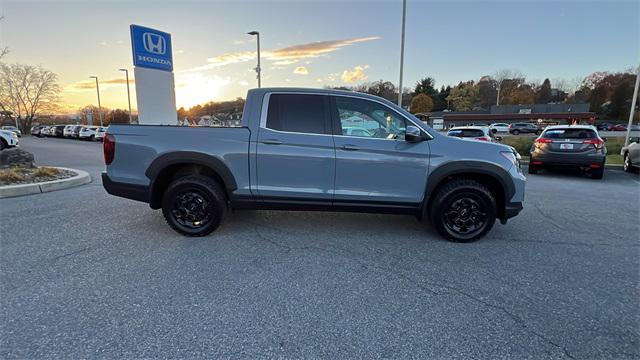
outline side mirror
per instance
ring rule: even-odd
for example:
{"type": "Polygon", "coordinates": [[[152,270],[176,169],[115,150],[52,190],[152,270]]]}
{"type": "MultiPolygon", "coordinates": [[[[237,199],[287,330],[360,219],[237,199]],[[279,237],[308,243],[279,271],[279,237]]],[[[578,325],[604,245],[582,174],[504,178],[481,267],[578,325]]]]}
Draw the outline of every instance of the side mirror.
{"type": "Polygon", "coordinates": [[[422,135],[422,131],[418,128],[414,126],[410,125],[406,127],[405,132],[405,140],[408,142],[418,142],[424,140],[424,138],[422,135]]]}

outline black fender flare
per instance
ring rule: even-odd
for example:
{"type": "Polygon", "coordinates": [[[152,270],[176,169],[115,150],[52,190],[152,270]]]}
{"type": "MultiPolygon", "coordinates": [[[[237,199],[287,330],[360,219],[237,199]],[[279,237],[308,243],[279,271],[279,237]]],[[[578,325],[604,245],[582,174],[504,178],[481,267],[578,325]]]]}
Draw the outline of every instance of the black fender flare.
{"type": "Polygon", "coordinates": [[[175,164],[198,165],[209,168],[217,174],[222,180],[228,194],[230,194],[237,189],[237,183],[232,173],[223,160],[211,155],[199,152],[187,151],[177,151],[164,154],[154,159],[145,172],[145,174],[150,180],[149,190],[150,198],[150,204],[153,206],[156,181],[159,174],[168,167],[175,164]]]}
{"type": "Polygon", "coordinates": [[[426,205],[437,186],[446,178],[452,176],[466,174],[478,174],[488,176],[496,180],[501,184],[503,191],[505,203],[509,201],[515,193],[515,186],[508,171],[496,164],[480,161],[466,160],[448,162],[439,166],[428,175],[427,182],[423,202],[423,214],[426,209],[426,205]]]}

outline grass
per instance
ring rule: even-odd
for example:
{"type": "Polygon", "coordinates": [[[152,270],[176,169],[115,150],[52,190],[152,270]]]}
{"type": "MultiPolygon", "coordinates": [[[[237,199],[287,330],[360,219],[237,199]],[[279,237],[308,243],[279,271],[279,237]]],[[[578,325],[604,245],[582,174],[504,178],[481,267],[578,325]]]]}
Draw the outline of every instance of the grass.
{"type": "Polygon", "coordinates": [[[619,154],[609,154],[607,155],[606,164],[613,164],[622,165],[623,163],[623,156],[619,154]]]}
{"type": "Polygon", "coordinates": [[[0,181],[9,183],[13,182],[24,181],[25,179],[23,174],[22,173],[22,169],[15,167],[14,168],[2,169],[0,171],[0,181]]]}
{"type": "Polygon", "coordinates": [[[49,167],[39,167],[33,172],[33,176],[37,178],[42,177],[52,177],[57,175],[61,172],[58,169],[49,167]]]}

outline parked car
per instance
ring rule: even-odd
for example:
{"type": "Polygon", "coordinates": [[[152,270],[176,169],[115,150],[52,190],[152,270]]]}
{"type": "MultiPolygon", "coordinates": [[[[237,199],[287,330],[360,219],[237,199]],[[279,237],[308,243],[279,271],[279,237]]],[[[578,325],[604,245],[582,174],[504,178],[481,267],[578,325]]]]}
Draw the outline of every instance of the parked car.
{"type": "Polygon", "coordinates": [[[542,131],[537,125],[530,123],[513,123],[509,125],[509,130],[508,130],[510,134],[517,135],[521,133],[533,133],[537,135],[539,135],[542,131]]]}
{"type": "Polygon", "coordinates": [[[609,131],[626,131],[627,129],[627,125],[623,124],[615,124],[617,125],[612,125],[609,129],[609,131]]]}
{"type": "Polygon", "coordinates": [[[499,133],[497,132],[504,133],[502,132],[507,133],[509,132],[509,124],[505,123],[494,123],[489,126],[490,130],[494,133],[499,133]]]}
{"type": "Polygon", "coordinates": [[[0,130],[0,150],[5,150],[3,149],[14,147],[19,145],[19,140],[18,136],[15,132],[8,130],[0,130]]]}
{"type": "Polygon", "coordinates": [[[364,128],[358,127],[343,127],[342,130],[343,135],[353,136],[372,137],[374,136],[374,133],[364,128]]]}
{"type": "Polygon", "coordinates": [[[50,131],[51,127],[49,126],[45,126],[41,129],[40,136],[40,137],[44,137],[49,136],[50,131]]]}
{"type": "Polygon", "coordinates": [[[78,139],[79,137],[80,131],[82,130],[83,126],[81,125],[76,125],[73,129],[73,131],[71,135],[72,138],[78,139]]]}
{"type": "Polygon", "coordinates": [[[536,174],[540,169],[557,166],[578,168],[588,171],[594,179],[601,179],[603,176],[607,151],[604,140],[599,136],[596,128],[590,125],[559,125],[547,127],[543,133],[535,140],[530,150],[529,174],[536,174]]]}
{"type": "Polygon", "coordinates": [[[52,136],[60,138],[64,137],[64,131],[65,125],[55,125],[52,130],[52,136]]]}
{"type": "Polygon", "coordinates": [[[385,99],[367,94],[325,89],[295,89],[261,88],[248,91],[244,114],[241,127],[208,127],[111,125],[103,143],[106,171],[102,175],[104,189],[110,194],[149,203],[151,208],[162,210],[168,225],[185,236],[204,236],[218,228],[228,209],[252,208],[407,213],[429,219],[439,234],[452,241],[467,242],[484,237],[498,218],[502,223],[521,212],[525,181],[516,155],[511,148],[497,143],[461,140],[439,134],[408,112],[385,99]],[[361,126],[373,132],[374,136],[344,135],[342,129],[353,116],[358,116],[361,126]]]}
{"type": "Polygon", "coordinates": [[[621,149],[621,154],[623,157],[623,167],[626,172],[631,172],[636,168],[640,167],[640,137],[633,137],[629,139],[629,144],[621,149]]]}
{"type": "Polygon", "coordinates": [[[79,139],[82,140],[89,140],[94,141],[95,137],[96,130],[100,127],[96,126],[83,126],[79,133],[79,139]]]}
{"type": "Polygon", "coordinates": [[[597,130],[600,131],[609,131],[609,130],[613,125],[614,124],[604,122],[606,123],[600,123],[596,125],[597,130]]]}
{"type": "Polygon", "coordinates": [[[71,138],[73,135],[73,129],[74,129],[76,125],[66,125],[64,128],[63,132],[63,136],[66,138],[71,138]]]}
{"type": "Polygon", "coordinates": [[[14,133],[19,137],[22,137],[22,133],[17,127],[13,126],[2,126],[1,129],[4,130],[10,131],[14,133]]]}
{"type": "Polygon", "coordinates": [[[31,127],[30,132],[31,135],[34,136],[40,137],[41,136],[41,132],[44,127],[45,126],[39,125],[35,125],[31,127]]]}
{"type": "Polygon", "coordinates": [[[640,131],[640,125],[636,124],[631,124],[630,129],[632,131],[640,131]]]}
{"type": "Polygon", "coordinates": [[[96,137],[94,137],[96,141],[102,141],[107,132],[107,127],[99,127],[96,131],[95,136],[96,137]]]}
{"type": "Polygon", "coordinates": [[[447,136],[455,137],[474,140],[485,141],[496,141],[493,136],[493,134],[490,129],[486,126],[463,126],[461,127],[456,127],[452,128],[447,132],[447,136]]]}

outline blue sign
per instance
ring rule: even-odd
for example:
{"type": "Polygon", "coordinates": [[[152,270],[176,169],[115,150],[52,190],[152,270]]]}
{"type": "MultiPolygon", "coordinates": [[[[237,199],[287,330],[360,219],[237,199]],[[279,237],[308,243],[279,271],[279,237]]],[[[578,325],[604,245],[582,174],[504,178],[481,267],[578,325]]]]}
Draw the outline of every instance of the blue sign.
{"type": "Polygon", "coordinates": [[[170,72],[173,71],[172,46],[171,41],[171,35],[168,33],[136,25],[130,25],[133,56],[133,62],[134,66],[156,69],[170,72]]]}

